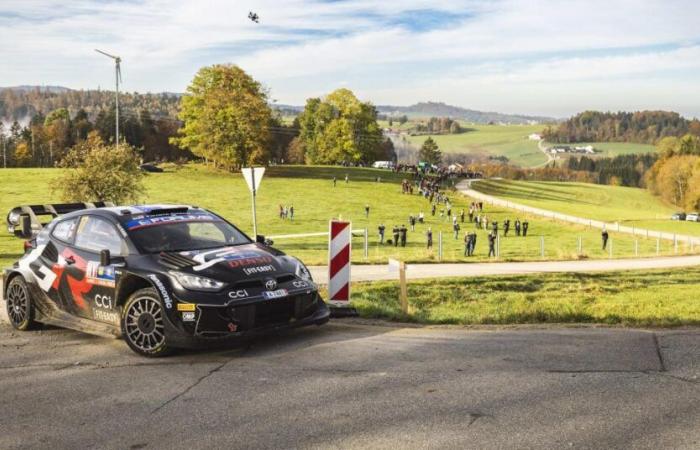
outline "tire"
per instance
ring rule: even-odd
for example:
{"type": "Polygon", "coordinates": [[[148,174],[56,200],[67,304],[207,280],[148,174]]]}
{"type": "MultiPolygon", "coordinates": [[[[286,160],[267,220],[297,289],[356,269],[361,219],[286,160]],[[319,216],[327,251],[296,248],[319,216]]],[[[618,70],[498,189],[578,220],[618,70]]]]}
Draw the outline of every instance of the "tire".
{"type": "Polygon", "coordinates": [[[6,291],[6,308],[9,320],[12,327],[20,331],[27,331],[36,328],[38,324],[35,320],[35,309],[26,282],[22,276],[14,276],[8,285],[6,291]]]}
{"type": "Polygon", "coordinates": [[[121,326],[123,338],[131,349],[139,355],[147,357],[162,357],[170,354],[174,351],[168,344],[164,324],[164,313],[160,297],[156,290],[152,288],[145,288],[135,292],[129,297],[124,306],[122,315],[121,326]]]}

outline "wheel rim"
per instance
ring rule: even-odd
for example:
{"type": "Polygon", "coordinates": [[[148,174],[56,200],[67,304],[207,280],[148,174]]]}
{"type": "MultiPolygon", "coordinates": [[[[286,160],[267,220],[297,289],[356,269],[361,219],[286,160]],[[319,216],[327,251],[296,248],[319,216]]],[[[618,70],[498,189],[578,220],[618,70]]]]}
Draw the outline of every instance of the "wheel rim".
{"type": "Polygon", "coordinates": [[[26,291],[22,285],[17,283],[12,285],[8,288],[7,303],[7,307],[8,315],[13,324],[18,325],[24,322],[28,318],[29,298],[26,291]]]}
{"type": "Polygon", "coordinates": [[[126,313],[125,324],[127,339],[135,346],[139,349],[146,352],[151,351],[163,344],[165,340],[165,336],[161,306],[157,300],[149,297],[141,297],[132,303],[126,313]]]}

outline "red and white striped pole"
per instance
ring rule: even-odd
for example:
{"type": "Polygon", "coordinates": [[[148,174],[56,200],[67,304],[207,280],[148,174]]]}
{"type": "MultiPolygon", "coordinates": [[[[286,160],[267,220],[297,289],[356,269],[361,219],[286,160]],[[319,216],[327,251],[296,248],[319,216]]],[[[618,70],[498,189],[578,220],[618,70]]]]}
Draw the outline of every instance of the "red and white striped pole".
{"type": "Polygon", "coordinates": [[[337,220],[330,220],[329,245],[329,281],[328,285],[329,301],[332,306],[341,307],[345,307],[349,306],[350,297],[351,241],[351,223],[337,220]]]}

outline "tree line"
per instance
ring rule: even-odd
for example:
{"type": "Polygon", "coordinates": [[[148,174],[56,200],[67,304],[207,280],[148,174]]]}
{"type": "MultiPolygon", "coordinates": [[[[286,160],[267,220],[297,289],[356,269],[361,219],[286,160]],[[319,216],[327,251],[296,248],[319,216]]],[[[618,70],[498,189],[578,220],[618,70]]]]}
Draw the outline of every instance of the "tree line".
{"type": "Polygon", "coordinates": [[[543,137],[547,142],[562,143],[591,142],[629,142],[647,144],[655,144],[659,139],[669,136],[682,136],[686,134],[700,135],[700,123],[697,119],[687,120],[675,112],[659,111],[624,112],[613,113],[609,112],[586,111],[576,115],[556,126],[547,126],[543,132],[543,137]]]}
{"type": "Polygon", "coordinates": [[[689,211],[698,211],[700,207],[700,137],[691,134],[680,137],[668,137],[661,140],[657,145],[658,161],[651,167],[646,176],[648,188],[654,193],[666,201],[689,211]]]}
{"type": "MultiPolygon", "coordinates": [[[[70,149],[86,140],[93,130],[104,143],[115,143],[115,133],[116,112],[113,105],[107,109],[100,110],[92,121],[87,110],[79,109],[72,115],[67,108],[60,108],[52,111],[47,114],[35,113],[24,127],[16,120],[8,126],[0,122],[0,167],[52,167],[59,165],[70,149]]],[[[154,118],[147,109],[134,113],[120,109],[120,141],[138,150],[140,158],[146,161],[171,160],[191,156],[190,152],[184,152],[170,143],[170,138],[177,133],[181,123],[166,117],[154,118]]]]}
{"type": "MultiPolygon", "coordinates": [[[[72,90],[66,89],[59,91],[36,87],[24,89],[18,89],[8,88],[0,89],[0,119],[10,123],[16,120],[20,122],[25,121],[37,115],[46,115],[55,110],[66,109],[73,118],[79,111],[84,111],[93,122],[99,113],[114,107],[115,95],[114,91],[94,90],[72,90]]],[[[142,94],[135,92],[120,92],[120,105],[127,111],[147,111],[154,117],[176,117],[180,99],[179,94],[159,93],[155,94],[149,93],[142,94]]]]}

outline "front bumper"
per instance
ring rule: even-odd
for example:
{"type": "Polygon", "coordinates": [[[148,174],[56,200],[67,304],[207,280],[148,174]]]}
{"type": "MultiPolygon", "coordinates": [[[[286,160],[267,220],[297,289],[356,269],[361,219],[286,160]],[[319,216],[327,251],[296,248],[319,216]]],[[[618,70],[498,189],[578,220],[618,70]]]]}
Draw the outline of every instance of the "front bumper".
{"type": "Polygon", "coordinates": [[[312,325],[321,325],[329,321],[330,311],[317,292],[307,294],[291,296],[281,299],[257,301],[241,305],[216,306],[210,305],[196,305],[196,320],[189,322],[179,320],[173,324],[166,320],[166,333],[169,345],[180,348],[192,348],[211,347],[218,344],[224,344],[244,338],[268,334],[283,330],[312,325]]]}

